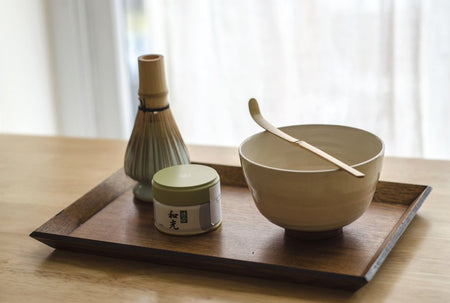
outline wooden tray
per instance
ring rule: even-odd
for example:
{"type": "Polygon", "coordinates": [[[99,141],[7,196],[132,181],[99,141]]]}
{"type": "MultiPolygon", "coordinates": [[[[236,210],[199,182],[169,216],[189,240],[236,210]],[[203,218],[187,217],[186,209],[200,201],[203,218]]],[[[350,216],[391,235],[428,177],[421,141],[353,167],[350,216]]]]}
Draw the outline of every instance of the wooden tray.
{"type": "Polygon", "coordinates": [[[370,207],[360,219],[345,227],[341,236],[319,241],[302,241],[285,234],[285,230],[266,220],[257,210],[239,167],[212,165],[221,175],[223,224],[218,230],[203,235],[187,237],[170,236],[158,232],[154,226],[153,204],[135,200],[132,193],[134,182],[125,175],[122,169],[117,172],[30,234],[34,238],[52,247],[96,254],[162,263],[183,267],[188,267],[288,281],[356,290],[371,280],[418,210],[431,190],[428,186],[387,182],[380,181],[370,207]]]}

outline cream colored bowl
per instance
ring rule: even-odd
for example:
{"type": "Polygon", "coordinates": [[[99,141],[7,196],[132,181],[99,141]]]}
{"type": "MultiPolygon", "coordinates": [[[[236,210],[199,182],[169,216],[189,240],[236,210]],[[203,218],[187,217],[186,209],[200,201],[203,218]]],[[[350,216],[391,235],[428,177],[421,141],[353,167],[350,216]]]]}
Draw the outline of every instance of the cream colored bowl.
{"type": "Polygon", "coordinates": [[[247,183],[257,207],[263,216],[273,223],[289,230],[311,232],[336,230],[352,222],[361,216],[369,206],[376,188],[382,166],[384,151],[384,143],[376,136],[363,130],[349,127],[334,125],[299,125],[281,128],[285,132],[296,138],[303,140],[323,150],[364,173],[365,177],[357,178],[341,170],[324,160],[309,152],[282,140],[267,132],[259,133],[248,138],[239,147],[240,160],[247,183]]]}

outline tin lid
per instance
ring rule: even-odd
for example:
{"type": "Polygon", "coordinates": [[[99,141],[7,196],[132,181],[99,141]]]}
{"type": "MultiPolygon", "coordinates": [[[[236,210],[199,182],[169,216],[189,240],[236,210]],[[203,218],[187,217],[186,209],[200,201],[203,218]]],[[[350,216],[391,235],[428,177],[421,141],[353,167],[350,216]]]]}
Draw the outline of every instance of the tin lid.
{"type": "Polygon", "coordinates": [[[210,201],[210,197],[209,188],[218,183],[219,181],[219,176],[213,168],[207,166],[194,164],[186,164],[184,165],[178,165],[165,168],[157,172],[153,177],[152,183],[154,199],[161,203],[171,205],[181,205],[185,206],[202,204],[210,201]]]}

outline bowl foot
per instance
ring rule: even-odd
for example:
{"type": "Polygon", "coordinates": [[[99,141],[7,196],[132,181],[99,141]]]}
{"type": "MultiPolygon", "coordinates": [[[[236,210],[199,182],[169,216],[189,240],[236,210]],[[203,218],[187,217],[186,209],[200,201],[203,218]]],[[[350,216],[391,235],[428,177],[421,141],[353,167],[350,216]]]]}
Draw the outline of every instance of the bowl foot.
{"type": "Polygon", "coordinates": [[[342,234],[343,230],[342,228],[326,231],[299,231],[295,230],[285,229],[285,235],[291,237],[302,240],[321,240],[336,237],[342,234]]]}

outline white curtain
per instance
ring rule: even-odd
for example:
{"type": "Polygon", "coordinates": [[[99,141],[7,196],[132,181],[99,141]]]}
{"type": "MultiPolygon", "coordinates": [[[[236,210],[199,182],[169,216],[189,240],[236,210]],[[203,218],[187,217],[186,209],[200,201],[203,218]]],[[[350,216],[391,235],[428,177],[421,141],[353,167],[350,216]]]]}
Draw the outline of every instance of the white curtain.
{"type": "Polygon", "coordinates": [[[220,1],[216,0],[160,1],[135,1],[126,1],[126,8],[129,62],[135,89],[137,84],[137,56],[147,53],[161,53],[165,58],[171,107],[178,125],[186,142],[200,144],[237,145],[248,136],[260,130],[248,115],[247,102],[250,97],[258,98],[264,116],[278,126],[317,123],[350,125],[373,132],[385,141],[387,155],[450,159],[450,1],[443,0],[423,1],[332,1],[297,0],[289,1],[220,1]]]}

